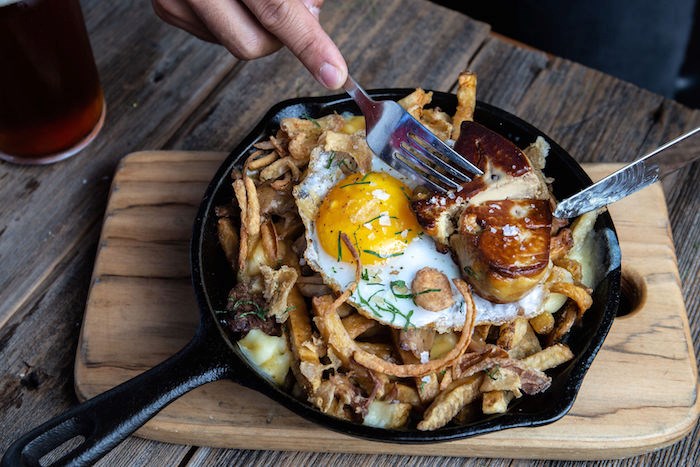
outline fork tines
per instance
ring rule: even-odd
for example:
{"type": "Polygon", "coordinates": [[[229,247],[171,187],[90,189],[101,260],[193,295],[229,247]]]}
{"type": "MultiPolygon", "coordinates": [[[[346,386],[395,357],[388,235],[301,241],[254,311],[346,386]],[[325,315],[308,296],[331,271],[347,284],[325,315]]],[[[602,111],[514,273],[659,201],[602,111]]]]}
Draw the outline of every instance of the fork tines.
{"type": "Polygon", "coordinates": [[[398,150],[393,156],[412,171],[427,185],[434,190],[444,192],[457,189],[464,183],[471,181],[473,174],[478,170],[462,156],[421,126],[415,125],[406,133],[406,138],[400,142],[398,150]]]}

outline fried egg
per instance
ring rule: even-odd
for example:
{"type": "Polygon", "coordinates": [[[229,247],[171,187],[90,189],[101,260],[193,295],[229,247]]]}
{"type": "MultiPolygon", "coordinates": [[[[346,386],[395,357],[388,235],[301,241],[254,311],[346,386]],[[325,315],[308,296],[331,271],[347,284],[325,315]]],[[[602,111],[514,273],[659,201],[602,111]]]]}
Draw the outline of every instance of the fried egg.
{"type": "MultiPolygon", "coordinates": [[[[306,248],[304,257],[308,265],[322,276],[324,283],[337,292],[344,292],[355,282],[357,265],[354,257],[346,242],[351,243],[361,262],[361,277],[348,301],[363,315],[395,328],[433,327],[440,332],[462,329],[464,323],[466,308],[464,299],[452,281],[461,277],[459,268],[450,254],[439,252],[433,239],[422,231],[410,206],[410,200],[415,183],[377,158],[373,158],[371,171],[364,174],[348,171],[352,165],[351,159],[335,153],[316,148],[312,153],[305,177],[294,189],[293,193],[305,228],[306,248]],[[448,278],[453,299],[451,305],[442,310],[430,311],[416,304],[410,287],[417,272],[426,267],[436,269],[448,278]]],[[[523,314],[533,316],[539,311],[544,295],[542,287],[535,289],[517,303],[495,304],[475,296],[477,311],[476,323],[503,323],[523,314]]]]}

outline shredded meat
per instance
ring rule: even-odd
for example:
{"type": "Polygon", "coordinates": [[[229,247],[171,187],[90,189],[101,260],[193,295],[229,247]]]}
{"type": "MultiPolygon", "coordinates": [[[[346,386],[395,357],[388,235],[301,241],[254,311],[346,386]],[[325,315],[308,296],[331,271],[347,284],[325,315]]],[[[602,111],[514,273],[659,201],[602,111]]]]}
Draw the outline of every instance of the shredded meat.
{"type": "Polygon", "coordinates": [[[461,375],[461,379],[482,371],[488,370],[496,366],[512,370],[519,375],[523,392],[530,395],[545,391],[551,384],[551,378],[541,371],[529,367],[520,361],[507,358],[487,358],[465,369],[461,375]]]}
{"type": "Polygon", "coordinates": [[[274,317],[270,317],[266,316],[266,304],[264,298],[260,295],[251,293],[245,283],[239,283],[229,292],[228,302],[226,307],[227,315],[221,322],[239,339],[243,337],[252,329],[259,329],[269,335],[277,336],[281,335],[281,328],[275,321],[274,317]]]}

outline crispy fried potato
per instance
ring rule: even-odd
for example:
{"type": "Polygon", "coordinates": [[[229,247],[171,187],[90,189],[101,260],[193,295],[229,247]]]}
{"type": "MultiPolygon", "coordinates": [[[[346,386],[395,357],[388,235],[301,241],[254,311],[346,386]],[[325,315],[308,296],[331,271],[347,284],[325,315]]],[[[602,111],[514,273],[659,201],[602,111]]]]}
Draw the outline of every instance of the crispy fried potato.
{"type": "MultiPolygon", "coordinates": [[[[350,337],[354,339],[367,331],[381,325],[377,321],[366,317],[360,313],[355,312],[342,319],[342,323],[350,337]]],[[[352,311],[352,307],[350,307],[352,311]]]]}
{"type": "Polygon", "coordinates": [[[446,141],[450,138],[452,131],[451,117],[446,113],[438,109],[423,109],[421,118],[421,122],[442,141],[446,141]]]}
{"type": "Polygon", "coordinates": [[[430,103],[432,99],[432,92],[426,92],[422,89],[418,88],[413,92],[397,102],[410,114],[420,122],[424,106],[430,103]]]}
{"type": "Polygon", "coordinates": [[[419,397],[417,390],[412,386],[406,384],[398,383],[394,383],[394,391],[392,392],[394,400],[410,404],[413,407],[422,407],[422,403],[419,397]]]}
{"type": "Polygon", "coordinates": [[[569,347],[563,344],[559,343],[546,348],[541,351],[527,357],[522,360],[522,362],[534,369],[542,371],[553,368],[572,359],[573,355],[569,347]]]}
{"type": "Polygon", "coordinates": [[[459,138],[461,123],[464,121],[473,121],[473,116],[476,103],[476,93],[477,77],[475,73],[465,71],[460,74],[458,80],[457,98],[458,102],[457,108],[452,120],[452,132],[451,139],[456,140],[459,138]]]}
{"type": "Polygon", "coordinates": [[[425,412],[423,420],[417,424],[417,428],[422,431],[434,430],[443,426],[450,422],[455,415],[466,405],[475,400],[480,394],[479,388],[483,380],[483,374],[476,374],[461,380],[454,381],[448,388],[439,394],[425,412]]]}
{"type": "Polygon", "coordinates": [[[357,346],[364,351],[376,356],[382,359],[387,360],[393,360],[393,349],[391,345],[387,343],[373,342],[356,342],[357,346]]]}
{"type": "Polygon", "coordinates": [[[482,414],[493,414],[504,413],[508,410],[508,405],[514,397],[513,393],[508,391],[493,391],[489,392],[484,392],[482,396],[482,414]]]}
{"type": "Polygon", "coordinates": [[[322,373],[325,368],[321,364],[317,346],[313,344],[313,335],[306,302],[296,287],[293,287],[288,296],[288,303],[291,308],[288,313],[288,318],[285,323],[286,329],[286,334],[293,357],[294,362],[291,366],[292,371],[299,383],[306,389],[307,393],[314,393],[321,384],[322,373]]]}
{"type": "Polygon", "coordinates": [[[510,368],[497,366],[487,371],[479,390],[483,392],[500,391],[512,391],[517,397],[521,394],[520,392],[521,382],[519,374],[510,368]]]}
{"type": "Polygon", "coordinates": [[[501,325],[497,345],[505,350],[509,350],[516,346],[525,334],[529,325],[527,319],[522,317],[519,317],[509,323],[501,325]]]}
{"type": "Polygon", "coordinates": [[[516,346],[509,350],[508,353],[509,357],[513,359],[520,359],[533,354],[541,350],[541,346],[538,338],[531,326],[528,324],[525,334],[523,336],[519,341],[516,346]]]}

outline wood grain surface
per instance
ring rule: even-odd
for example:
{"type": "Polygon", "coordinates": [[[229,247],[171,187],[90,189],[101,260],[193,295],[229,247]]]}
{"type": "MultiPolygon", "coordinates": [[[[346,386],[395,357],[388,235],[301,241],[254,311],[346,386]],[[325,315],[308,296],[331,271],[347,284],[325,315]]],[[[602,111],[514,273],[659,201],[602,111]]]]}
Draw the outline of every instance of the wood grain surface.
{"type": "MultiPolygon", "coordinates": [[[[220,47],[199,40],[158,20],[149,2],[81,0],[107,101],[107,120],[98,138],[79,156],[47,167],[26,167],[0,163],[0,397],[0,453],[25,431],[76,404],[72,375],[76,348],[111,181],[121,158],[129,152],[152,149],[230,151],[274,103],[287,98],[324,93],[287,50],[253,62],[239,62],[220,47]]],[[[700,123],[700,112],[585,67],[493,37],[487,25],[423,0],[357,0],[325,2],[320,21],[348,58],[353,75],[368,88],[418,86],[445,91],[453,89],[457,71],[468,67],[479,73],[479,98],[513,113],[539,127],[582,162],[625,162],[700,123]]],[[[390,465],[408,463],[424,465],[511,465],[514,460],[454,459],[442,456],[352,455],[203,448],[163,443],[131,437],[115,448],[100,464],[108,466],[250,464],[390,465]]],[[[664,181],[670,223],[665,228],[673,232],[678,269],[696,355],[700,347],[700,170],[697,162],[664,181]]],[[[697,425],[688,437],[663,450],[603,465],[700,465],[699,429],[697,425]]]]}
{"type": "MultiPolygon", "coordinates": [[[[610,207],[621,242],[624,275],[632,302],[629,316],[618,318],[584,382],[581,392],[570,414],[554,424],[536,428],[515,429],[450,443],[418,446],[386,444],[355,439],[315,426],[261,395],[230,381],[220,381],[197,389],[166,408],[137,433],[141,436],[167,442],[233,448],[324,451],[352,453],[401,453],[464,456],[581,459],[617,458],[639,454],[671,443],[687,435],[698,418],[697,372],[668,222],[663,192],[657,184],[610,207]],[[645,210],[632,209],[638,205],[647,206],[645,210]]],[[[174,152],[137,152],[124,158],[115,176],[107,209],[76,359],[75,386],[80,399],[88,399],[144,371],[178,350],[193,336],[199,317],[188,275],[188,247],[190,230],[202,192],[226,153],[174,152]]],[[[587,166],[594,179],[613,171],[616,165],[598,164],[587,166]]]]}

